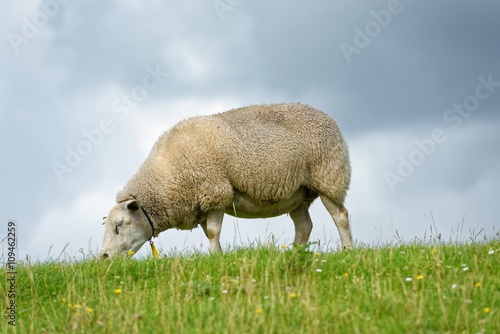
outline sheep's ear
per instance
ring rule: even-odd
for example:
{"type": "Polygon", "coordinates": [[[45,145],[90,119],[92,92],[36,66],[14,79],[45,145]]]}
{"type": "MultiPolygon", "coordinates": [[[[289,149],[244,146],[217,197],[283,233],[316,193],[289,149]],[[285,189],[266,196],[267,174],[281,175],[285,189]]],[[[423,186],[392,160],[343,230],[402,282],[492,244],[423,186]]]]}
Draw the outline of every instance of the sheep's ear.
{"type": "Polygon", "coordinates": [[[138,201],[136,200],[132,200],[127,203],[127,209],[134,212],[140,209],[140,205],[138,201]]]}

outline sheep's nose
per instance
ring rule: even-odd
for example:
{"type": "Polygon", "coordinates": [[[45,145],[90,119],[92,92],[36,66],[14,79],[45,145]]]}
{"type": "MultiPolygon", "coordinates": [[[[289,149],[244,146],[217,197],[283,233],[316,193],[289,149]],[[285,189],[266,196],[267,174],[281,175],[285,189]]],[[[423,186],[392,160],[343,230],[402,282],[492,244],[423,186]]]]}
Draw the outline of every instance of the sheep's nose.
{"type": "Polygon", "coordinates": [[[104,259],[105,259],[109,257],[109,254],[108,253],[104,253],[100,256],[104,259]]]}

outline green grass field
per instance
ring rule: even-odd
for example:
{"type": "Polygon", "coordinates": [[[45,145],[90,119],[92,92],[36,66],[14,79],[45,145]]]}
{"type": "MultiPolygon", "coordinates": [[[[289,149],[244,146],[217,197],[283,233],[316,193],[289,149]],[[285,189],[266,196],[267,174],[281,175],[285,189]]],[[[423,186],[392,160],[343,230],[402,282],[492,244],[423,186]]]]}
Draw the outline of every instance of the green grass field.
{"type": "MultiPolygon", "coordinates": [[[[465,244],[425,244],[413,243],[390,247],[362,247],[347,251],[330,253],[312,252],[305,248],[294,248],[272,245],[230,250],[222,255],[197,254],[166,256],[156,259],[117,258],[105,260],[92,258],[74,263],[46,262],[34,265],[18,264],[16,279],[16,327],[8,325],[6,316],[0,327],[3,333],[297,333],[498,333],[500,329],[500,240],[479,243],[465,244]]],[[[1,296],[8,296],[6,269],[0,270],[1,296]]]]}

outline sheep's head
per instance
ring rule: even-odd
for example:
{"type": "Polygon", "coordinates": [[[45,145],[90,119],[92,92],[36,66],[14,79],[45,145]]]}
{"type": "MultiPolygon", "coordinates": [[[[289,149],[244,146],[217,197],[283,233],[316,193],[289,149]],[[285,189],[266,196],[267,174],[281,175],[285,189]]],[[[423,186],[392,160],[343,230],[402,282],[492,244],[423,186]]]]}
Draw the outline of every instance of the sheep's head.
{"type": "Polygon", "coordinates": [[[153,236],[153,231],[146,215],[141,209],[140,203],[136,200],[129,200],[120,203],[114,206],[104,221],[105,231],[101,252],[101,256],[105,258],[117,254],[127,254],[132,255],[139,250],[142,245],[153,236]]]}

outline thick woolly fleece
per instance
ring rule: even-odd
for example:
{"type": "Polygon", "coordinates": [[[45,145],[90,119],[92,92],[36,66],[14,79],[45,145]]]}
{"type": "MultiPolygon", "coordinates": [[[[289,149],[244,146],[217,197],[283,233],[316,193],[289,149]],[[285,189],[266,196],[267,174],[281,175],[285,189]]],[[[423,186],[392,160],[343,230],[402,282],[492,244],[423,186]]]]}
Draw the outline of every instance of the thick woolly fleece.
{"type": "Polygon", "coordinates": [[[158,233],[170,228],[191,229],[197,226],[203,214],[210,210],[232,207],[233,198],[236,191],[259,203],[273,203],[288,199],[299,189],[304,189],[308,204],[321,194],[342,205],[349,187],[351,172],[348,148],[334,119],[325,113],[310,106],[298,103],[247,106],[215,115],[194,117],[183,121],[161,135],[143,165],[116,196],[117,203],[132,199],[131,194],[136,196],[154,220],[158,233]]]}

